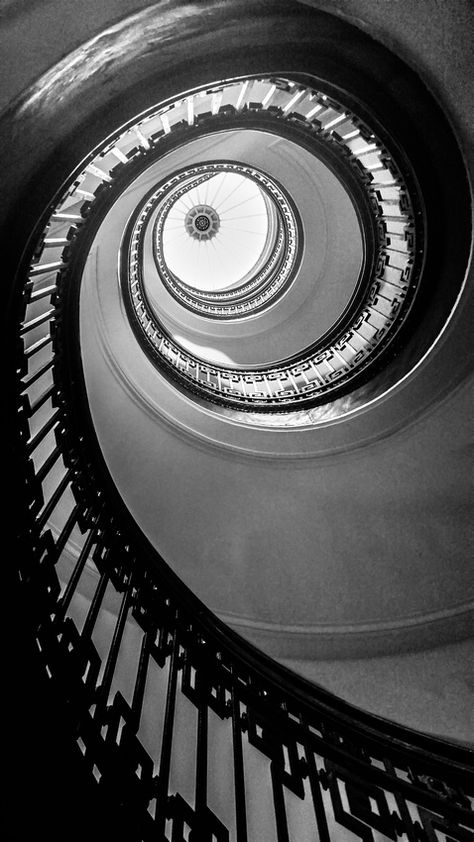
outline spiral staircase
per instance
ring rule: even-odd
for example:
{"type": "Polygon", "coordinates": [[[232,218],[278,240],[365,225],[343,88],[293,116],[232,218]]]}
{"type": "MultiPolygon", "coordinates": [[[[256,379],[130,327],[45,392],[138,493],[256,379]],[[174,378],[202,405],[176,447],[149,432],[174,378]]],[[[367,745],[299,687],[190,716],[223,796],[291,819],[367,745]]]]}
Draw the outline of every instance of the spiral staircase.
{"type": "MultiPolygon", "coordinates": [[[[147,4],[70,52],[16,98],[0,118],[0,141],[9,167],[5,177],[4,254],[12,289],[7,309],[5,361],[14,457],[16,548],[7,598],[14,608],[15,645],[7,726],[14,727],[7,839],[29,838],[38,827],[53,839],[114,836],[129,840],[274,840],[462,842],[474,839],[474,757],[471,745],[440,739],[365,711],[284,666],[282,661],[388,654],[472,637],[465,536],[445,562],[446,546],[409,558],[412,537],[398,538],[412,501],[388,513],[386,503],[398,499],[396,467],[378,487],[376,477],[397,463],[408,428],[428,439],[432,414],[461,402],[470,370],[470,193],[466,165],[450,116],[407,64],[340,14],[328,14],[314,2],[147,4]],[[373,516],[379,547],[358,526],[368,498],[361,481],[382,502],[373,516]],[[319,508],[307,504],[320,487],[319,508]]],[[[465,478],[460,476],[453,500],[463,498],[465,478]]],[[[440,484],[435,470],[425,486],[440,484]]]]}

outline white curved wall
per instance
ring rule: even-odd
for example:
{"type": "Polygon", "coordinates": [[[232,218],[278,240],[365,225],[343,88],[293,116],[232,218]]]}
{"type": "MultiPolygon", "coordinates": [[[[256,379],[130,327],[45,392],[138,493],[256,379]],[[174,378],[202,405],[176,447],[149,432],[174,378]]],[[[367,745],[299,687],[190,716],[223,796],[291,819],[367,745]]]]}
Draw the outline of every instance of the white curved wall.
{"type": "Polygon", "coordinates": [[[474,661],[474,640],[470,640],[418,652],[387,657],[369,658],[340,661],[308,661],[282,660],[282,663],[310,680],[322,685],[344,699],[361,708],[418,730],[474,745],[474,674],[471,666],[474,661]]]}

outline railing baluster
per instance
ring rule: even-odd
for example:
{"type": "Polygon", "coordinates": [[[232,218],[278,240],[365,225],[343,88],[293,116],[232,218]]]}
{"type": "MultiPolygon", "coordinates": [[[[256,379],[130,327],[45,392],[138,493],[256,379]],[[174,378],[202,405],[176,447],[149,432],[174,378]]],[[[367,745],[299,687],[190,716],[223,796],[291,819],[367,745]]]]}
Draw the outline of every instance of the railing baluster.
{"type": "Polygon", "coordinates": [[[305,742],[305,759],[307,764],[310,787],[312,796],[318,833],[320,842],[331,842],[328,827],[327,820],[321,793],[315,759],[307,738],[305,742]]]}
{"type": "Polygon", "coordinates": [[[54,552],[54,557],[57,561],[65,547],[70,536],[76,524],[83,509],[82,505],[78,503],[74,507],[69,516],[60,533],[56,538],[54,552]]]}
{"type": "Polygon", "coordinates": [[[150,653],[150,646],[155,637],[154,632],[146,631],[143,637],[140,652],[136,678],[131,706],[135,727],[138,729],[142,711],[145,691],[150,653]]]}
{"type": "Polygon", "coordinates": [[[278,777],[278,769],[274,761],[271,761],[270,768],[272,784],[276,826],[278,842],[290,842],[289,838],[285,804],[284,799],[282,782],[278,777]]]}
{"type": "Polygon", "coordinates": [[[110,647],[101,683],[100,682],[99,692],[102,704],[105,708],[107,704],[120,647],[130,606],[132,592],[133,572],[129,577],[122,599],[112,641],[110,647]]]}
{"type": "Polygon", "coordinates": [[[168,683],[160,761],[157,789],[157,835],[164,834],[167,810],[168,791],[171,761],[174,718],[176,698],[179,647],[177,631],[175,628],[173,635],[172,647],[168,683]]]}
{"type": "MultiPolygon", "coordinates": [[[[198,713],[196,760],[195,783],[195,809],[198,819],[198,825],[204,814],[207,803],[208,749],[208,713],[207,702],[204,698],[199,704],[198,713]]],[[[198,674],[197,678],[198,686],[202,675],[198,674]]],[[[204,693],[204,688],[200,691],[204,693]]]]}
{"type": "Polygon", "coordinates": [[[237,842],[248,842],[244,769],[242,743],[240,704],[236,689],[236,680],[234,677],[234,682],[232,688],[232,721],[233,743],[234,777],[234,789],[237,835],[237,842]]]}
{"type": "Polygon", "coordinates": [[[60,619],[64,618],[76,590],[80,578],[91,551],[92,546],[94,545],[99,527],[99,517],[96,522],[90,530],[87,536],[71,576],[67,584],[63,595],[58,604],[58,608],[56,612],[56,617],[60,619]]]}
{"type": "Polygon", "coordinates": [[[99,582],[94,594],[81,634],[82,638],[91,638],[102,603],[109,580],[110,575],[108,570],[104,570],[100,575],[99,582]]]}

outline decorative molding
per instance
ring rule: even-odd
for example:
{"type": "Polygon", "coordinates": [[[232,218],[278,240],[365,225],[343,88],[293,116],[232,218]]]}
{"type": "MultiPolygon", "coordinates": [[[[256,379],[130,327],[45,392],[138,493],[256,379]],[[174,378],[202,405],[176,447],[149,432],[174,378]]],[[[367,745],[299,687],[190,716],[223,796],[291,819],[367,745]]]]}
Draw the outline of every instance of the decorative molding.
{"type": "MultiPolygon", "coordinates": [[[[386,656],[428,649],[473,637],[474,619],[474,601],[470,600],[435,611],[387,620],[348,624],[281,625],[253,620],[227,612],[215,611],[220,620],[254,644],[275,658],[293,658],[299,660],[323,660],[353,658],[368,658],[380,655],[386,656]]],[[[88,599],[92,599],[100,575],[94,566],[86,563],[85,572],[76,590],[88,599]]],[[[59,574],[65,574],[68,579],[79,556],[81,547],[74,541],[69,540],[63,552],[59,574]]],[[[104,607],[117,616],[121,602],[113,595],[104,601],[104,607]]],[[[62,530],[51,520],[48,525],[56,541],[62,530]]]]}
{"type": "Polygon", "coordinates": [[[227,613],[218,612],[219,618],[249,641],[275,658],[288,658],[302,660],[323,660],[353,658],[366,658],[418,651],[472,638],[474,625],[474,600],[437,611],[394,620],[347,625],[280,626],[253,621],[227,613]]]}

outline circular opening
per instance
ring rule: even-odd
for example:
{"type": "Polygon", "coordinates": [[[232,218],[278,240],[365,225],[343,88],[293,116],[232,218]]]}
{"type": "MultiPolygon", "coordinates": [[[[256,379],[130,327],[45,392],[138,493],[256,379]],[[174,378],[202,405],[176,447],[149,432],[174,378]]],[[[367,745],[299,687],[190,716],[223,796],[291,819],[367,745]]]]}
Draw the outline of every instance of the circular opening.
{"type": "Polygon", "coordinates": [[[260,187],[247,176],[231,172],[222,172],[197,185],[192,181],[186,192],[182,193],[169,210],[163,225],[161,242],[162,256],[169,272],[182,283],[201,292],[213,292],[239,286],[258,272],[263,260],[274,243],[276,229],[269,221],[270,212],[269,203],[260,187]]]}

